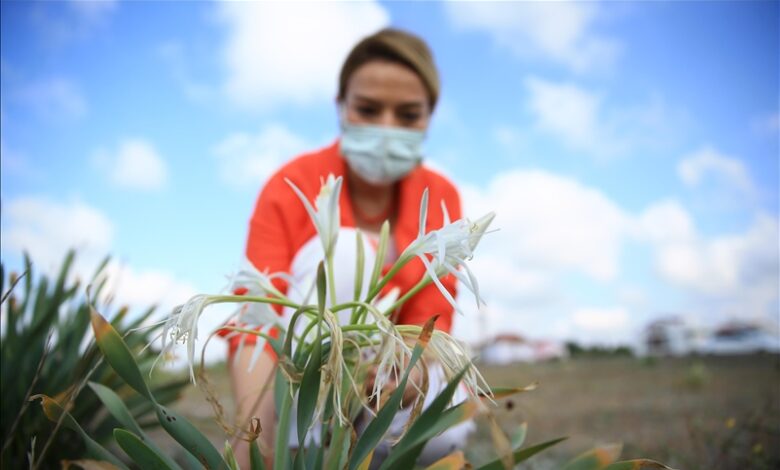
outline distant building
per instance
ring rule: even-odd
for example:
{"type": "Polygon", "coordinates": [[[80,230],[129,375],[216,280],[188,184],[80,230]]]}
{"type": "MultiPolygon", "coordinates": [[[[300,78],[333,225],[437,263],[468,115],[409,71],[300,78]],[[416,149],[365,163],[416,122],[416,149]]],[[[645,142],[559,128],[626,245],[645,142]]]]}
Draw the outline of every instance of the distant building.
{"type": "Polygon", "coordinates": [[[668,355],[679,356],[688,354],[696,350],[698,341],[701,335],[697,335],[695,330],[680,317],[673,316],[658,319],[652,322],[646,327],[644,335],[644,341],[646,349],[646,353],[650,355],[668,355]]]}
{"type": "Polygon", "coordinates": [[[561,342],[549,340],[530,340],[515,334],[500,334],[478,346],[480,362],[498,365],[519,362],[534,362],[567,357],[568,354],[565,345],[561,342]]]}
{"type": "Polygon", "coordinates": [[[708,331],[695,328],[679,317],[673,316],[659,319],[652,322],[646,327],[644,335],[644,346],[648,355],[665,355],[680,356],[690,354],[702,354],[725,355],[758,353],[759,352],[780,353],[780,335],[769,329],[753,323],[738,321],[732,321],[708,331]]]}
{"type": "Polygon", "coordinates": [[[706,339],[697,351],[703,354],[728,355],[758,353],[762,352],[771,353],[780,353],[780,336],[758,325],[744,322],[732,321],[719,327],[706,339]]]}

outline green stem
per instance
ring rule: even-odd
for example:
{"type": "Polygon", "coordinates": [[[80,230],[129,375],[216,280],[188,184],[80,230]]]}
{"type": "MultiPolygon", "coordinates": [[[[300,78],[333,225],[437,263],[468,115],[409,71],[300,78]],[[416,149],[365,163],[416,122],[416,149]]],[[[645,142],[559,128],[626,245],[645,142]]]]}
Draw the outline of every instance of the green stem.
{"type": "Polygon", "coordinates": [[[211,295],[205,303],[206,305],[222,303],[241,303],[245,302],[262,303],[280,305],[297,309],[302,307],[300,305],[293,302],[288,299],[284,298],[261,297],[257,296],[231,295],[211,295]]]}
{"type": "Polygon", "coordinates": [[[288,446],[290,417],[292,406],[292,396],[289,390],[284,393],[281,407],[277,430],[275,447],[274,462],[273,470],[286,470],[289,450],[288,446]]]}
{"type": "Polygon", "coordinates": [[[328,282],[328,286],[331,299],[331,306],[335,306],[337,301],[336,296],[335,280],[334,273],[333,258],[332,254],[327,258],[328,282]]]}
{"type": "Polygon", "coordinates": [[[396,273],[406,265],[413,257],[408,255],[406,255],[398,258],[388,272],[381,278],[368,295],[365,301],[367,303],[374,299],[381,291],[388,282],[394,277],[396,273]]]}
{"type": "Polygon", "coordinates": [[[389,307],[385,313],[385,315],[389,315],[406,302],[410,298],[416,294],[425,287],[432,283],[432,278],[427,273],[416,285],[401,297],[393,304],[389,307]]]}

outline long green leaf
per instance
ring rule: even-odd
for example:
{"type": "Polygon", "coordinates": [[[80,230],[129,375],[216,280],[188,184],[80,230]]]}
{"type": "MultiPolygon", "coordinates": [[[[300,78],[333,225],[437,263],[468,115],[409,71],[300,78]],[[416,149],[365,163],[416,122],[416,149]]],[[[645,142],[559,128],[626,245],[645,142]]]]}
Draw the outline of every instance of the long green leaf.
{"type": "Polygon", "coordinates": [[[419,339],[413,350],[412,356],[400,382],[395,390],[387,401],[367,427],[356,443],[349,466],[349,470],[355,470],[378,444],[384,436],[400,406],[410,372],[421,356],[431,336],[436,317],[432,317],[424,326],[419,339]]]}
{"type": "Polygon", "coordinates": [[[449,382],[445,388],[421,414],[398,444],[394,448],[380,469],[398,468],[392,466],[402,460],[413,464],[427,441],[439,433],[451,426],[453,422],[459,422],[462,415],[468,413],[473,414],[477,406],[472,403],[464,404],[450,409],[448,414],[444,412],[445,407],[449,404],[455,391],[463,376],[472,365],[467,365],[449,382]]]}
{"type": "Polygon", "coordinates": [[[198,459],[205,468],[210,469],[224,469],[229,468],[220,454],[207,438],[185,418],[169,408],[157,404],[155,411],[160,424],[170,436],[174,438],[182,447],[198,459]]]}
{"type": "Polygon", "coordinates": [[[616,461],[618,459],[622,449],[622,444],[609,444],[588,451],[576,457],[565,465],[561,470],[600,470],[616,461]]]}
{"type": "Polygon", "coordinates": [[[466,402],[451,408],[441,414],[433,425],[428,428],[414,440],[406,444],[403,448],[396,450],[394,449],[383,463],[381,468],[389,470],[400,470],[414,467],[417,459],[424,449],[430,439],[452,427],[474,416],[477,410],[477,404],[473,402],[466,402]]]}
{"type": "Polygon", "coordinates": [[[223,455],[226,462],[230,470],[240,470],[238,466],[232,447],[226,439],[225,443],[223,455]]]}
{"type": "Polygon", "coordinates": [[[129,385],[139,393],[154,403],[155,399],[151,393],[144,379],[132,354],[121,337],[110,323],[105,320],[91,305],[90,307],[92,326],[98,346],[105,356],[107,361],[120,377],[129,385]]]}
{"type": "Polygon", "coordinates": [[[254,440],[249,444],[250,450],[250,470],[266,470],[264,460],[261,454],[256,440],[254,440]]]}
{"type": "Polygon", "coordinates": [[[147,470],[177,470],[181,468],[175,464],[172,466],[169,459],[165,458],[159,452],[148,445],[138,436],[121,428],[117,428],[112,432],[117,443],[132,460],[142,469],[147,470]]]}
{"type": "Polygon", "coordinates": [[[517,428],[511,439],[511,444],[513,449],[520,448],[523,444],[527,435],[528,424],[524,422],[517,428]]]}
{"type": "Polygon", "coordinates": [[[289,429],[292,404],[292,398],[289,387],[289,383],[279,367],[277,371],[275,387],[275,400],[282,400],[277,402],[277,412],[278,420],[276,432],[274,459],[273,470],[286,470],[288,459],[289,429]]]}
{"type": "MultiPolygon", "coordinates": [[[[164,461],[168,467],[177,468],[177,464],[160,449],[154,443],[143,431],[136,421],[123,401],[112,389],[101,384],[89,381],[88,384],[111,414],[124,428],[140,438],[149,447],[164,461]]],[[[114,433],[116,438],[116,430],[114,433]]]]}
{"type": "Polygon", "coordinates": [[[654,469],[663,469],[672,470],[671,468],[659,462],[647,459],[638,459],[636,460],[622,461],[611,464],[604,468],[604,470],[631,470],[654,469]]]}
{"type": "Polygon", "coordinates": [[[317,329],[317,337],[314,343],[301,381],[301,385],[298,394],[297,421],[297,428],[299,448],[302,454],[305,447],[305,439],[313,417],[319,393],[320,387],[322,356],[322,329],[321,325],[325,308],[326,292],[326,277],[323,263],[319,263],[317,274],[318,304],[319,315],[317,329]]]}
{"type": "Polygon", "coordinates": [[[435,462],[426,468],[425,470],[460,470],[466,467],[466,461],[463,452],[457,451],[435,462]]]}
{"type": "Polygon", "coordinates": [[[127,430],[141,437],[145,437],[143,432],[122,400],[112,389],[101,384],[89,381],[88,385],[98,397],[113,417],[127,430]]]}
{"type": "Polygon", "coordinates": [[[45,414],[49,420],[56,423],[64,413],[63,423],[66,427],[76,432],[81,438],[85,444],[86,448],[86,456],[98,460],[105,460],[122,469],[128,470],[126,466],[110,452],[104,448],[90,437],[70,414],[62,408],[58,402],[49,396],[43,395],[35,395],[29,399],[41,399],[41,403],[45,414]]]}
{"type": "MultiPolygon", "coordinates": [[[[566,439],[566,437],[555,439],[522,449],[516,450],[513,454],[515,464],[520,463],[528,459],[534,455],[566,439]]],[[[490,462],[477,468],[477,470],[504,470],[504,466],[500,458],[490,462]]]]}

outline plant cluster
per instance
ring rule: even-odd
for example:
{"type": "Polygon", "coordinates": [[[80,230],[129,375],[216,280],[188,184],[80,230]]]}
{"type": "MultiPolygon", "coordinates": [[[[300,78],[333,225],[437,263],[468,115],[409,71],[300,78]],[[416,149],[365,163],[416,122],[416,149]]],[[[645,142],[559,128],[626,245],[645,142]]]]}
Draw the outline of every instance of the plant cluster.
{"type": "MultiPolygon", "coordinates": [[[[425,233],[429,194],[422,195],[419,234],[384,275],[381,264],[388,244],[389,223],[382,227],[376,260],[367,285],[363,286],[364,247],[358,233],[355,294],[352,301],[336,303],[333,255],[339,232],[339,195],[342,179],[328,176],[313,204],[290,182],[306,208],[319,234],[324,254],[315,279],[316,302],[296,303],[274,287],[271,275],[250,270],[239,273],[236,283],[247,289],[247,295],[199,295],[176,309],[168,318],[162,331],[163,355],[182,342],[186,345],[191,380],[196,383],[194,343],[203,309],[215,303],[251,304],[262,308],[239,308],[234,319],[241,325],[228,327],[236,333],[255,335],[270,343],[278,358],[273,394],[278,418],[273,466],[274,470],[301,469],[412,469],[429,440],[480,413],[489,414],[493,399],[533,388],[491,389],[474,366],[462,343],[434,328],[434,317],[423,326],[393,324],[391,314],[412,296],[433,282],[457,310],[455,301],[438,279],[450,272],[481,302],[477,281],[466,265],[493,218],[492,212],[479,219],[450,221],[445,212],[445,226],[425,233]],[[373,462],[375,449],[385,438],[395,415],[399,412],[410,375],[416,367],[424,373],[403,434],[391,437],[393,445],[384,460],[373,462]],[[378,298],[384,287],[401,268],[416,258],[427,268],[424,277],[405,295],[378,298]],[[427,371],[435,363],[442,368],[447,384],[440,390],[428,389],[427,371]],[[293,408],[296,412],[297,452],[288,451],[293,408]],[[270,306],[280,305],[295,311],[284,325],[270,306]],[[463,383],[470,396],[460,403],[451,403],[455,391],[463,383]],[[364,391],[368,370],[376,372],[372,390],[364,391]],[[367,417],[367,424],[358,433],[354,424],[359,415],[367,417]],[[267,332],[272,325],[281,331],[278,339],[267,332]],[[398,384],[393,391],[385,391],[388,383],[398,384]],[[424,407],[428,393],[436,396],[424,407]]],[[[221,454],[190,422],[158,401],[146,382],[134,356],[114,327],[93,309],[91,316],[96,343],[115,372],[150,405],[161,427],[178,442],[196,463],[208,468],[238,468],[229,442],[221,454]]],[[[127,416],[121,400],[106,393],[105,406],[125,427],[113,430],[117,445],[141,468],[179,468],[127,416]]],[[[473,465],[457,450],[428,467],[432,469],[478,468],[483,469],[510,468],[562,440],[558,439],[524,447],[525,432],[510,441],[493,420],[492,432],[497,454],[493,461],[473,465]]],[[[583,454],[565,466],[570,469],[592,469],[667,468],[653,461],[616,462],[620,446],[607,446],[583,454]]],[[[95,443],[56,399],[43,396],[42,401],[46,414],[78,432],[87,444],[87,457],[126,469],[125,463],[95,443]]],[[[263,425],[254,418],[247,427],[238,429],[250,442],[251,469],[266,468],[256,439],[263,425]]]]}
{"type": "MultiPolygon", "coordinates": [[[[147,426],[151,408],[131,390],[102,358],[101,352],[91,340],[89,302],[81,293],[81,283],[72,280],[72,270],[75,254],[72,250],[66,256],[55,280],[41,274],[36,280],[31,260],[25,256],[25,269],[22,275],[8,274],[0,265],[0,290],[3,294],[2,303],[3,327],[0,335],[1,405],[2,450],[0,468],[54,468],[63,460],[75,459],[83,453],[83,443],[59,423],[52,427],[40,408],[29,406],[31,398],[38,394],[50,396],[67,408],[71,414],[97,442],[105,444],[112,440],[112,432],[117,423],[109,414],[94,412],[101,407],[102,396],[110,392],[118,396],[135,419],[147,426]]],[[[149,372],[158,353],[144,347],[162,326],[140,330],[126,337],[127,347],[132,350],[140,369],[149,372]]],[[[91,279],[93,302],[111,311],[110,295],[104,295],[107,288],[107,258],[97,269],[91,279]]],[[[114,312],[112,326],[124,334],[137,329],[153,314],[155,308],[150,308],[132,320],[128,318],[128,307],[121,307],[114,312]]],[[[167,380],[156,384],[152,389],[159,402],[168,403],[177,399],[188,380],[167,380]]]]}

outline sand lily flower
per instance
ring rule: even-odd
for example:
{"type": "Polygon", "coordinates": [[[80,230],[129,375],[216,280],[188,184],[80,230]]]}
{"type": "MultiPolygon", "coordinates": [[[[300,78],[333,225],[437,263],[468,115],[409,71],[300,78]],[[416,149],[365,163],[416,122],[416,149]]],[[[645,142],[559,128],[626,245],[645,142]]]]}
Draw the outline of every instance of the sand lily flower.
{"type": "Polygon", "coordinates": [[[428,193],[426,188],[421,200],[419,227],[419,233],[417,239],[411,243],[398,259],[404,260],[416,256],[420,258],[433,281],[445,297],[457,311],[463,313],[452,296],[441,283],[439,277],[448,273],[455,275],[475,296],[478,305],[484,303],[479,295],[478,282],[466,262],[472,258],[474,250],[495,216],[493,211],[472,222],[466,217],[450,223],[445,207],[445,225],[440,229],[425,233],[425,223],[427,219],[428,193]],[[459,270],[459,266],[464,266],[465,274],[459,270]]]}
{"type": "Polygon", "coordinates": [[[476,367],[472,366],[472,360],[469,355],[466,348],[462,343],[443,331],[438,330],[434,330],[429,346],[429,350],[443,367],[447,381],[451,380],[454,376],[464,368],[471,365],[463,378],[463,383],[466,387],[469,393],[476,398],[482,395],[487,396],[491,395],[490,388],[486,381],[476,367]]]}
{"type": "Polygon", "coordinates": [[[339,197],[343,179],[341,176],[335,178],[333,174],[329,174],[325,181],[323,182],[319,193],[315,200],[315,206],[313,207],[301,190],[289,179],[285,180],[291,187],[304,205],[316,228],[322,242],[324,252],[326,257],[330,257],[334,249],[337,239],[340,223],[339,197]]]}
{"type": "Polygon", "coordinates": [[[211,296],[205,295],[196,295],[183,305],[177,306],[167,319],[162,332],[162,349],[159,357],[162,357],[171,351],[177,343],[185,343],[187,346],[187,361],[189,366],[190,378],[195,384],[194,367],[195,340],[197,339],[198,327],[198,320],[203,310],[208,304],[211,296]]]}

